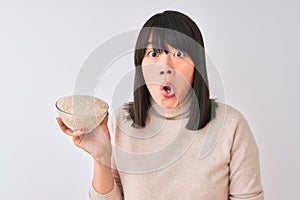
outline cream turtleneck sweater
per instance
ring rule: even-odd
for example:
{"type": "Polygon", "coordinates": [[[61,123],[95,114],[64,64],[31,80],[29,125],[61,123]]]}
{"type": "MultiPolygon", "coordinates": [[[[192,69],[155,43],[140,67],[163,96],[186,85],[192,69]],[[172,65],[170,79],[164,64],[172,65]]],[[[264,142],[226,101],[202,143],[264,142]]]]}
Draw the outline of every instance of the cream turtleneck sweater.
{"type": "Polygon", "coordinates": [[[164,200],[168,199],[177,200],[229,200],[263,200],[264,196],[260,178],[260,173],[258,149],[253,136],[246,120],[239,111],[228,105],[218,103],[216,111],[216,117],[203,128],[196,131],[187,130],[185,126],[189,117],[189,101],[183,102],[182,106],[172,109],[164,109],[152,101],[152,105],[146,127],[137,129],[131,126],[132,122],[127,111],[121,108],[115,116],[114,122],[110,130],[112,136],[114,187],[110,193],[104,195],[98,194],[92,186],[89,193],[91,200],[117,200],[121,199],[132,200],[164,200]]]}

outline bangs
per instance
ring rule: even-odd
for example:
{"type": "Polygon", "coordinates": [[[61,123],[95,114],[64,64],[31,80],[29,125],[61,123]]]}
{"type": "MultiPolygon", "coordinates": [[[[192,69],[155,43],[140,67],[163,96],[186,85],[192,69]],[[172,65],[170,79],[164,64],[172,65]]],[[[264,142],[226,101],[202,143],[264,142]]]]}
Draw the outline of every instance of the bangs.
{"type": "Polygon", "coordinates": [[[192,46],[191,42],[191,38],[190,38],[179,32],[170,29],[162,28],[152,27],[149,34],[148,38],[148,42],[152,43],[152,47],[156,49],[160,49],[168,51],[168,45],[172,46],[174,48],[187,53],[190,55],[191,48],[192,46]]]}
{"type": "Polygon", "coordinates": [[[150,32],[148,40],[152,40],[150,41],[154,49],[155,48],[169,51],[168,46],[168,45],[172,46],[174,48],[184,52],[189,53],[188,51],[190,51],[189,48],[191,47],[187,39],[183,34],[173,30],[164,28],[152,28],[152,30],[150,32]]]}

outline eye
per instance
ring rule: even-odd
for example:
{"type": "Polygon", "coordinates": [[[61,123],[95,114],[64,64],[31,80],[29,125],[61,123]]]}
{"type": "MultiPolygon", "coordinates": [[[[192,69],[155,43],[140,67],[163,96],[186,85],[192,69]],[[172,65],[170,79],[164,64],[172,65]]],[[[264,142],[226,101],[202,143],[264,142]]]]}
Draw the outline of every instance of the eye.
{"type": "Polygon", "coordinates": [[[183,55],[183,52],[179,51],[176,51],[174,54],[175,57],[183,57],[184,53],[183,55]]]}
{"type": "Polygon", "coordinates": [[[150,57],[156,57],[157,56],[157,52],[153,51],[149,51],[148,54],[150,57]]]}

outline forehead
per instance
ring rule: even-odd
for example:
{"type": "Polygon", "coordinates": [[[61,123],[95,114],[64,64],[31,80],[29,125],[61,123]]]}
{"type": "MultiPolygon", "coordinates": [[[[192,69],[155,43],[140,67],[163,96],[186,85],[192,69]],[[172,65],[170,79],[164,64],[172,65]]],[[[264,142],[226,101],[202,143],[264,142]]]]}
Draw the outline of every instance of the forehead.
{"type": "Polygon", "coordinates": [[[171,51],[171,50],[176,49],[172,44],[171,46],[170,42],[168,42],[165,38],[167,37],[162,37],[158,35],[158,37],[156,34],[156,38],[155,36],[154,38],[152,33],[150,33],[148,39],[146,43],[146,48],[150,48],[148,47],[154,48],[158,48],[171,51]]]}
{"type": "Polygon", "coordinates": [[[148,35],[146,41],[147,45],[149,44],[153,47],[157,48],[166,49],[166,50],[170,48],[171,47],[177,49],[183,50],[184,51],[188,51],[189,45],[187,45],[186,39],[184,34],[178,32],[173,30],[161,28],[152,28],[148,33],[148,35]]]}

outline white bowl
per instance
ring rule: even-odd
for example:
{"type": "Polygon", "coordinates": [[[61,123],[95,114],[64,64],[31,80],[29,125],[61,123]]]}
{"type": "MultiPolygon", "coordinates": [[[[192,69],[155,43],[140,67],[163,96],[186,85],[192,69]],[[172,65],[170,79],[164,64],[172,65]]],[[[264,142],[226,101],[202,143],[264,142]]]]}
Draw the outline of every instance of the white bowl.
{"type": "Polygon", "coordinates": [[[106,115],[108,110],[108,104],[104,101],[98,98],[93,96],[81,95],[74,95],[70,96],[63,97],[56,101],[56,107],[58,111],[59,116],[67,127],[74,131],[75,130],[83,129],[85,133],[89,133],[101,123],[106,115]]]}

